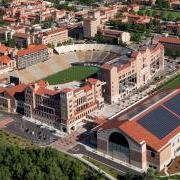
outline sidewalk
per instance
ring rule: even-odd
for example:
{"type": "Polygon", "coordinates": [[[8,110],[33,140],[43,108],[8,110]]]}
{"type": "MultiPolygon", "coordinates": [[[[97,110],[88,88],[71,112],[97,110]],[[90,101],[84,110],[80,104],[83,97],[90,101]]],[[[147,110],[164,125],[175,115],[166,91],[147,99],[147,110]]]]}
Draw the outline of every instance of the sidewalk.
{"type": "Polygon", "coordinates": [[[82,157],[84,155],[79,154],[75,154],[77,155],[69,153],[65,151],[63,151],[63,150],[51,145],[51,147],[58,149],[57,150],[62,152],[66,154],[79,160],[92,168],[97,171],[103,174],[107,179],[112,180],[116,180],[116,178],[115,178],[99,168],[99,167],[96,166],[90,162],[86,160],[82,157]]]}

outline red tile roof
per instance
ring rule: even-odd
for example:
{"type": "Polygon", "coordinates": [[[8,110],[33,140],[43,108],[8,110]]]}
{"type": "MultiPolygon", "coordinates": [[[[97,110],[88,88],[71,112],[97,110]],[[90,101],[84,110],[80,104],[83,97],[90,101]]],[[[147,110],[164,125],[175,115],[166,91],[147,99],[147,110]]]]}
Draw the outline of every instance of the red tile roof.
{"type": "Polygon", "coordinates": [[[13,37],[16,37],[26,39],[30,36],[29,35],[24,33],[17,33],[13,34],[13,37]]]}
{"type": "Polygon", "coordinates": [[[88,78],[87,81],[88,82],[91,84],[96,84],[98,80],[94,78],[88,78]]]}
{"type": "Polygon", "coordinates": [[[0,93],[1,93],[5,92],[5,88],[1,87],[0,88],[0,93]]]}
{"type": "Polygon", "coordinates": [[[3,44],[1,44],[0,47],[0,53],[4,54],[5,53],[10,49],[10,48],[6,46],[3,44]]]}
{"type": "Polygon", "coordinates": [[[96,117],[95,122],[96,124],[100,125],[108,121],[104,118],[102,117],[96,117]]]}
{"type": "Polygon", "coordinates": [[[124,121],[120,121],[117,119],[116,118],[103,124],[99,129],[100,130],[104,130],[108,129],[117,128],[124,132],[127,135],[138,143],[140,143],[144,142],[152,148],[157,151],[161,151],[162,148],[175,136],[180,132],[180,126],[179,126],[172,131],[164,137],[165,138],[160,139],[153,134],[142,126],[138,122],[142,117],[156,108],[166,101],[180,93],[180,89],[179,89],[175,91],[174,94],[169,97],[165,98],[165,100],[159,102],[159,103],[143,113],[134,119],[130,120],[131,121],[126,120],[124,121]]]}
{"type": "Polygon", "coordinates": [[[100,67],[104,69],[111,70],[112,69],[112,65],[108,64],[104,64],[100,67]]]}
{"type": "Polygon", "coordinates": [[[0,62],[5,63],[3,64],[8,64],[11,60],[8,56],[0,56],[0,62]]]}
{"type": "Polygon", "coordinates": [[[94,21],[98,19],[95,18],[88,17],[83,19],[86,21],[94,21]]]}
{"type": "Polygon", "coordinates": [[[57,28],[59,29],[54,29],[50,31],[45,32],[44,35],[50,35],[62,32],[67,31],[67,29],[63,28],[57,28]]]}
{"type": "Polygon", "coordinates": [[[136,58],[138,54],[138,52],[137,51],[133,51],[131,54],[131,58],[136,58]]]}
{"type": "Polygon", "coordinates": [[[6,92],[11,96],[13,97],[16,93],[24,91],[27,86],[28,85],[23,84],[19,84],[19,85],[14,86],[10,88],[6,88],[6,92]]]}
{"type": "Polygon", "coordinates": [[[50,96],[54,95],[58,93],[57,91],[48,89],[41,87],[39,89],[35,91],[35,94],[40,95],[50,95],[50,96]]]}
{"type": "Polygon", "coordinates": [[[67,93],[73,91],[73,89],[69,88],[65,88],[60,92],[67,93]]]}
{"type": "Polygon", "coordinates": [[[8,18],[3,18],[4,21],[12,22],[16,22],[18,20],[14,18],[12,18],[6,17],[8,18]]]}
{"type": "Polygon", "coordinates": [[[159,40],[160,43],[167,43],[180,45],[180,38],[170,37],[161,37],[159,40]]]}
{"type": "Polygon", "coordinates": [[[36,52],[40,51],[44,49],[47,49],[47,46],[42,44],[38,45],[33,45],[29,46],[27,49],[20,50],[17,52],[17,56],[22,56],[36,52]]]}
{"type": "Polygon", "coordinates": [[[91,90],[92,90],[91,86],[87,85],[86,85],[82,87],[85,91],[86,92],[90,91],[91,90]]]}
{"type": "Polygon", "coordinates": [[[46,81],[42,80],[41,79],[38,83],[39,86],[42,87],[47,87],[47,85],[46,81]]]}
{"type": "Polygon", "coordinates": [[[142,16],[131,14],[126,15],[131,18],[136,18],[137,19],[141,17],[142,16]]]}
{"type": "Polygon", "coordinates": [[[123,31],[113,30],[108,29],[104,29],[102,30],[103,36],[107,36],[110,37],[108,36],[113,37],[118,37],[122,35],[123,31]]]}
{"type": "Polygon", "coordinates": [[[93,90],[92,89],[90,85],[86,85],[84,86],[83,86],[77,89],[75,89],[75,93],[76,93],[83,90],[86,92],[91,91],[89,90],[93,90]]]}

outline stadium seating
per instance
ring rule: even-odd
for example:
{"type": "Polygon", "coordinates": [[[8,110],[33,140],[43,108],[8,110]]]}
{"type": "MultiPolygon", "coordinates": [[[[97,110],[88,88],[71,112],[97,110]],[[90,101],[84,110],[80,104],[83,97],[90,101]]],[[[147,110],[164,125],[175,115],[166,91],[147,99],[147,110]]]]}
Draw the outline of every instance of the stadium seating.
{"type": "Polygon", "coordinates": [[[78,63],[86,65],[100,66],[102,64],[112,60],[112,59],[116,58],[120,55],[125,52],[123,47],[119,46],[103,44],[73,44],[75,45],[71,45],[56,47],[55,50],[58,54],[54,54],[52,58],[47,61],[39,63],[22,70],[18,70],[13,73],[13,75],[20,77],[20,81],[27,83],[36,81],[44,78],[48,76],[63,70],[69,67],[74,63],[78,63]]]}

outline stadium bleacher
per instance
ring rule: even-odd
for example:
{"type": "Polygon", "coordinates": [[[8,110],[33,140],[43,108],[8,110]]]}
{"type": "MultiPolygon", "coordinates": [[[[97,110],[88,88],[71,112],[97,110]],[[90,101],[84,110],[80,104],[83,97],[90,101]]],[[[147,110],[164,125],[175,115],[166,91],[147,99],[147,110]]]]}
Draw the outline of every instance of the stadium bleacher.
{"type": "Polygon", "coordinates": [[[119,46],[103,44],[72,44],[74,45],[60,46],[55,48],[56,54],[50,59],[44,62],[41,62],[32,66],[25,68],[27,69],[18,70],[12,73],[11,75],[15,76],[20,78],[21,81],[27,83],[36,81],[44,78],[48,76],[63,70],[69,67],[73,64],[77,64],[77,63],[89,65],[98,66],[109,61],[116,58],[127,51],[126,48],[119,46]]]}

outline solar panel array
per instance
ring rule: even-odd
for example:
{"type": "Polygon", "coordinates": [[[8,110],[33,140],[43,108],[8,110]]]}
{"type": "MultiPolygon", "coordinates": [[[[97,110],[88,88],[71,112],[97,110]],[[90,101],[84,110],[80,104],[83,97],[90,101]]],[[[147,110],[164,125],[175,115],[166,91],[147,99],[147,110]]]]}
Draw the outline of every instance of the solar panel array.
{"type": "Polygon", "coordinates": [[[168,101],[164,103],[164,105],[175,113],[179,116],[180,116],[180,94],[177,95],[168,101]]]}
{"type": "Polygon", "coordinates": [[[163,138],[170,133],[179,126],[180,126],[180,94],[178,94],[163,104],[163,106],[160,106],[143,117],[139,120],[138,121],[139,124],[158,138],[161,139],[163,138]]]}

